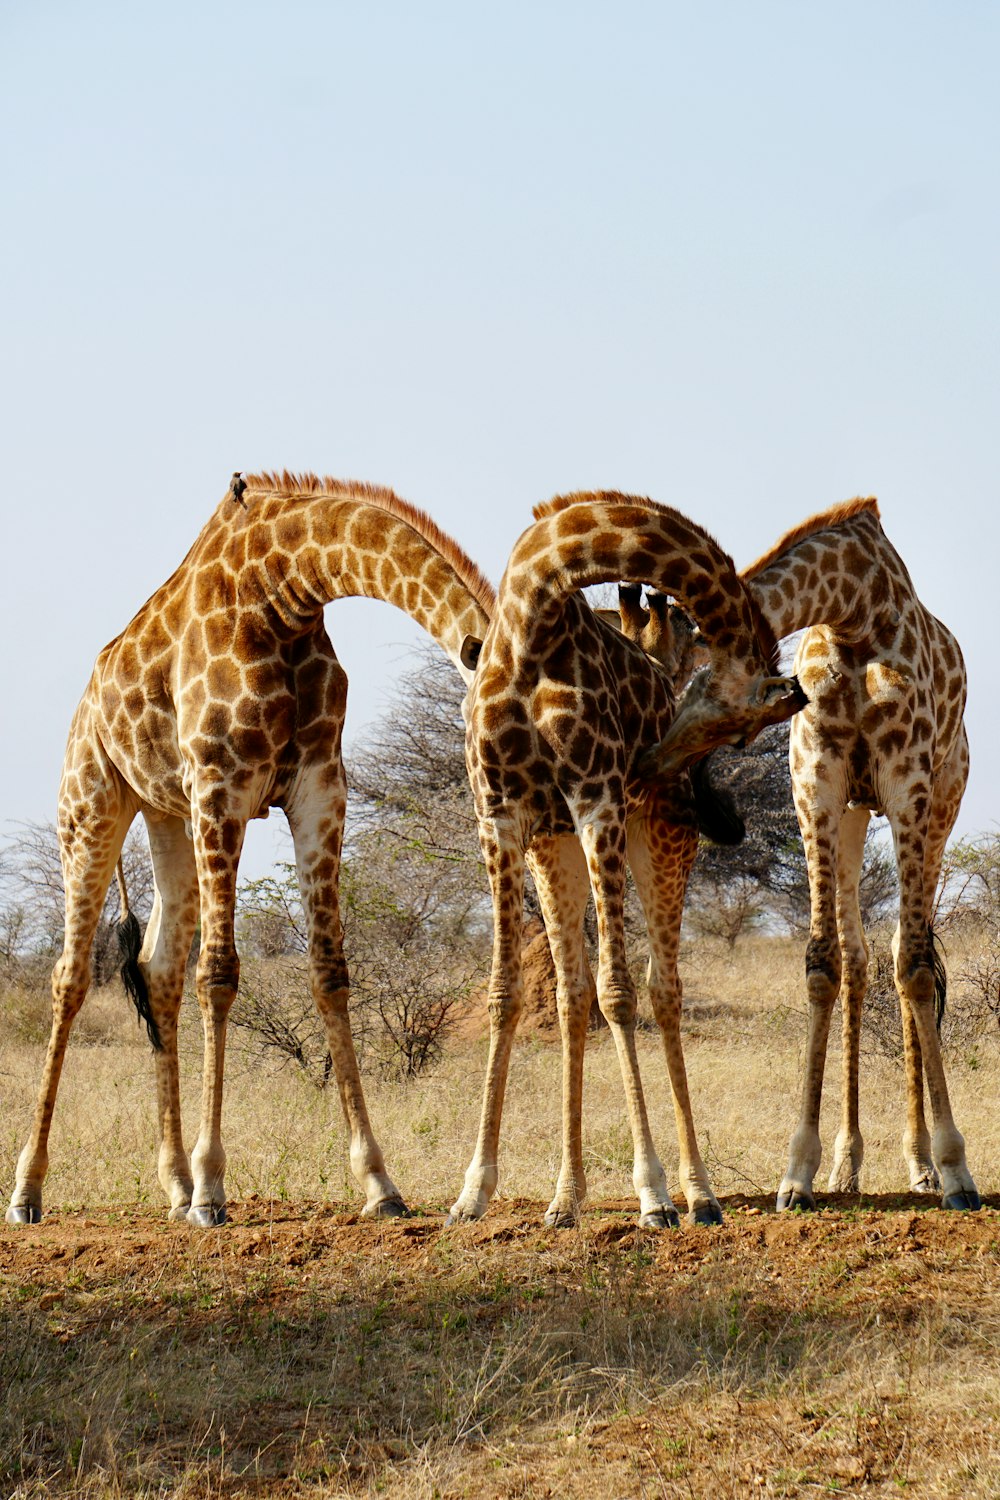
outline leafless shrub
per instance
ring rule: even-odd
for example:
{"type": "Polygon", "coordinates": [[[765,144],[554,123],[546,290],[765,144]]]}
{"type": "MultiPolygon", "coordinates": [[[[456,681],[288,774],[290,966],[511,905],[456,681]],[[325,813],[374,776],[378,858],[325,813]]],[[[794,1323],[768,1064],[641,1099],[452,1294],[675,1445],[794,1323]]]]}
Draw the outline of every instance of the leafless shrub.
{"type": "Polygon", "coordinates": [[[962,985],[975,999],[977,1012],[984,1023],[988,1021],[994,1027],[1000,1026],[1000,949],[992,942],[983,953],[968,960],[960,969],[958,975],[962,985]]]}
{"type": "MultiPolygon", "coordinates": [[[[351,1026],[359,1054],[385,1076],[411,1076],[436,1063],[463,1002],[484,977],[489,946],[482,875],[478,863],[452,845],[446,827],[451,808],[445,793],[425,797],[418,819],[396,806],[383,826],[373,815],[351,842],[341,870],[340,890],[345,949],[351,976],[351,1026]],[[434,805],[444,805],[441,823],[433,818],[434,805]]],[[[287,865],[279,874],[241,888],[239,929],[246,959],[232,1023],[250,1034],[263,1051],[293,1061],[320,1087],[330,1079],[330,1063],[324,1030],[311,1002],[306,956],[306,928],[293,867],[287,865]]]]}
{"type": "MultiPolygon", "coordinates": [[[[961,963],[948,966],[946,952],[942,957],[949,968],[946,1005],[941,1023],[942,1045],[953,1051],[971,1046],[986,1036],[996,1035],[1000,1024],[1000,947],[988,940],[981,949],[968,952],[961,963]]],[[[900,1059],[903,1054],[903,1038],[900,1005],[894,979],[894,968],[888,929],[882,929],[869,939],[868,987],[862,1012],[862,1035],[869,1052],[891,1059],[900,1059]]]]}
{"type": "Polygon", "coordinates": [[[869,936],[868,986],[861,1014],[862,1045],[872,1054],[895,1060],[903,1056],[903,1035],[899,1000],[895,985],[893,959],[888,931],[880,931],[869,936]]]}
{"type": "Polygon", "coordinates": [[[1000,931],[1000,835],[991,833],[954,841],[947,849],[943,861],[934,916],[934,927],[940,931],[966,928],[1000,931]]]}
{"type": "Polygon", "coordinates": [[[738,938],[760,928],[765,921],[766,909],[760,886],[751,875],[738,875],[715,884],[710,900],[702,889],[701,898],[691,906],[688,918],[691,928],[700,935],[723,939],[730,949],[734,948],[738,938]]]}
{"type": "MultiPolygon", "coordinates": [[[[0,965],[9,977],[46,986],[51,964],[62,948],[65,901],[57,831],[52,823],[22,823],[5,848],[0,869],[0,965]]],[[[153,876],[144,827],[140,822],[129,832],[122,854],[130,905],[141,920],[145,920],[152,905],[153,876]]],[[[98,986],[108,983],[117,973],[120,964],[117,934],[119,900],[116,882],[111,881],[92,948],[93,983],[98,986]]]]}

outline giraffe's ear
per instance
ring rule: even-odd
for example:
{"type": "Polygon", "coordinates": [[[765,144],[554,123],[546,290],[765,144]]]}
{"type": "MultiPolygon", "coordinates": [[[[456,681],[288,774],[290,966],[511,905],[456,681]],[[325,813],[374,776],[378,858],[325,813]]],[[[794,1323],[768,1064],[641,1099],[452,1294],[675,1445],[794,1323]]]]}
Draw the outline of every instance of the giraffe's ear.
{"type": "Polygon", "coordinates": [[[808,704],[809,701],[796,676],[766,678],[758,684],[755,695],[756,705],[761,708],[780,712],[781,718],[789,718],[808,704]]]}
{"type": "Polygon", "coordinates": [[[460,659],[464,667],[471,672],[474,672],[478,663],[482,649],[483,643],[481,639],[468,635],[463,642],[460,653],[460,659]]]}

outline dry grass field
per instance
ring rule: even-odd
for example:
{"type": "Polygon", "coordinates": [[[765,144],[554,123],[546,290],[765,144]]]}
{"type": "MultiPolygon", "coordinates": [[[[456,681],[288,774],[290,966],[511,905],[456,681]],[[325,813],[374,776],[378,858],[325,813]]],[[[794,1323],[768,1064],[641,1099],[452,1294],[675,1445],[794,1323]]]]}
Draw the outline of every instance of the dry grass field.
{"type": "MultiPolygon", "coordinates": [[[[445,1231],[442,1216],[460,1184],[474,1138],[486,1044],[474,1036],[451,1042],[442,1068],[408,1083],[369,1082],[369,1103],[393,1174],[415,1212],[410,1220],[377,1226],[359,1220],[337,1099],[292,1069],[263,1065],[233,1036],[225,1127],[231,1224],[207,1233],[167,1224],[156,1180],[151,1057],[118,990],[89,997],[67,1062],[54,1127],[43,1225],[0,1233],[0,1492],[5,1495],[258,1496],[789,1496],[846,1493],[968,1497],[1000,1494],[1000,1194],[997,1108],[1000,1050],[991,1034],[954,1033],[947,1051],[955,1108],[986,1208],[977,1215],[951,1216],[903,1192],[901,1065],[866,1050],[861,1097],[866,1150],[862,1198],[829,1200],[816,1216],[771,1212],[796,1109],[804,1027],[800,943],[755,938],[729,950],[689,946],[685,954],[687,1055],[702,1146],[728,1215],[724,1227],[654,1234],[636,1229],[629,1178],[631,1155],[613,1046],[598,1032],[587,1047],[585,1138],[591,1201],[578,1230],[548,1231],[539,1222],[558,1169],[559,1048],[533,1034],[516,1046],[504,1124],[500,1191],[481,1225],[445,1231]]],[[[30,1110],[48,1020],[44,999],[11,991],[0,994],[0,1189],[6,1198],[30,1110]]],[[[654,1131],[668,1169],[676,1154],[666,1074],[656,1032],[643,1031],[642,1059],[654,1131]]],[[[196,1004],[188,1003],[182,1044],[190,1134],[197,1102],[200,1035],[196,1004]]],[[[839,1053],[831,1049],[824,1130],[827,1160],[835,1131],[839,1053]]]]}

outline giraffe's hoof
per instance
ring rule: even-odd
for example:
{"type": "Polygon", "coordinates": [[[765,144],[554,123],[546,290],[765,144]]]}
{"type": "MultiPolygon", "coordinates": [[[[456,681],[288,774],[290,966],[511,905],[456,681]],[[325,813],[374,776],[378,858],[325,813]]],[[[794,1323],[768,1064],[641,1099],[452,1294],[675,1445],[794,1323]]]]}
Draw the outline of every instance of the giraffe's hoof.
{"type": "Polygon", "coordinates": [[[379,1218],[391,1218],[410,1217],[410,1212],[403,1200],[399,1196],[391,1198],[386,1198],[371,1206],[366,1206],[362,1213],[362,1217],[379,1218]]]}
{"type": "Polygon", "coordinates": [[[42,1216],[42,1212],[39,1206],[27,1204],[11,1204],[6,1211],[6,1222],[11,1225],[26,1225],[40,1223],[42,1216]]]}
{"type": "Polygon", "coordinates": [[[172,1206],[168,1213],[168,1222],[187,1222],[191,1206],[189,1202],[183,1204],[172,1206]]]}
{"type": "Polygon", "coordinates": [[[816,1200],[812,1193],[801,1189],[791,1189],[778,1193],[776,1204],[776,1211],[781,1212],[797,1209],[811,1212],[816,1210],[816,1200]]]}
{"type": "Polygon", "coordinates": [[[831,1173],[827,1186],[830,1192],[849,1194],[855,1194],[859,1192],[859,1174],[846,1169],[842,1172],[831,1173]]]}
{"type": "Polygon", "coordinates": [[[480,1219],[481,1215],[468,1211],[453,1208],[448,1214],[444,1222],[444,1227],[447,1228],[476,1223],[480,1219]]]}
{"type": "Polygon", "coordinates": [[[941,1191],[941,1182],[935,1169],[929,1169],[910,1184],[911,1192],[923,1194],[935,1194],[941,1191]]]}
{"type": "Polygon", "coordinates": [[[227,1222],[226,1204],[216,1205],[192,1205],[186,1214],[187,1222],[192,1226],[200,1228],[208,1228],[221,1226],[227,1222]]]}
{"type": "Polygon", "coordinates": [[[571,1209],[566,1209],[551,1207],[545,1212],[543,1222],[547,1227],[561,1229],[569,1229],[576,1228],[579,1222],[577,1214],[571,1209]]]}
{"type": "Polygon", "coordinates": [[[687,1222],[693,1225],[714,1226],[721,1225],[724,1221],[724,1216],[721,1207],[717,1201],[712,1201],[699,1204],[686,1216],[687,1222]]]}
{"type": "Polygon", "coordinates": [[[942,1207],[947,1210],[970,1211],[978,1211],[981,1207],[981,1198],[975,1187],[947,1194],[942,1201],[942,1207]]]}
{"type": "Polygon", "coordinates": [[[680,1217],[678,1211],[672,1206],[664,1205],[640,1215],[639,1222],[640,1227],[659,1230],[664,1229],[678,1229],[680,1225],[680,1217]]]}

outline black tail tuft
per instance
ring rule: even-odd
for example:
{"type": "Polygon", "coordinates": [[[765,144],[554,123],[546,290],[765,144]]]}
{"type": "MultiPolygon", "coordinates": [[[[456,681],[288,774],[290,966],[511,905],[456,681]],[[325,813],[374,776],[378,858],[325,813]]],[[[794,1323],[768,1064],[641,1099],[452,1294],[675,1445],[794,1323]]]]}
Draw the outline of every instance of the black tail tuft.
{"type": "Polygon", "coordinates": [[[138,963],[138,958],[142,943],[142,931],[135,915],[130,911],[118,926],[119,947],[122,963],[120,972],[126,993],[136,1008],[140,1022],[145,1022],[148,1037],[155,1051],[162,1051],[162,1043],[157,1025],[152,1013],[147,983],[138,963]]]}
{"type": "Polygon", "coordinates": [[[731,794],[713,784],[708,773],[710,755],[695,763],[690,772],[692,782],[697,820],[700,833],[714,843],[725,846],[737,846],[744,840],[746,831],[744,822],[731,794]]]}
{"type": "Polygon", "coordinates": [[[934,981],[935,1018],[938,1031],[940,1031],[946,1007],[947,989],[947,976],[942,941],[935,932],[933,926],[928,923],[928,942],[934,981]]]}

